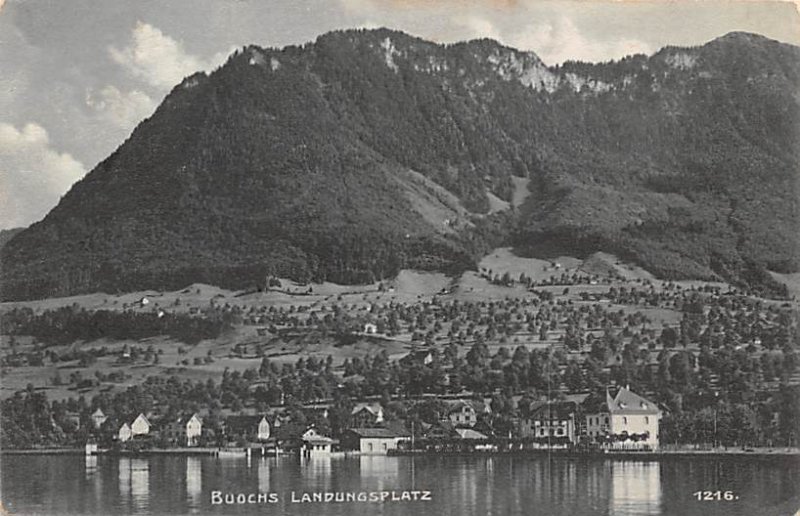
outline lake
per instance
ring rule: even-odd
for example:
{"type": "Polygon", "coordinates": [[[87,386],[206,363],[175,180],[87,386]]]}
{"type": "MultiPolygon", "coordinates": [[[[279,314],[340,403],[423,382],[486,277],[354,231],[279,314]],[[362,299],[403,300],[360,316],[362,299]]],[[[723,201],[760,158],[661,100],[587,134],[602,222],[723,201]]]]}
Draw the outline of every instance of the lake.
{"type": "Polygon", "coordinates": [[[800,507],[800,461],[794,458],[678,458],[655,461],[611,460],[587,457],[573,458],[525,455],[388,457],[373,456],[300,459],[292,456],[261,458],[162,455],[142,458],[104,456],[96,457],[30,455],[8,455],[1,457],[2,503],[13,514],[218,514],[415,515],[636,515],[640,514],[699,515],[793,515],[800,507]],[[693,493],[703,490],[731,491],[736,500],[699,501],[693,493]],[[324,499],[326,492],[333,501],[313,501],[315,495],[324,499]],[[245,503],[225,504],[232,499],[245,503]]]}

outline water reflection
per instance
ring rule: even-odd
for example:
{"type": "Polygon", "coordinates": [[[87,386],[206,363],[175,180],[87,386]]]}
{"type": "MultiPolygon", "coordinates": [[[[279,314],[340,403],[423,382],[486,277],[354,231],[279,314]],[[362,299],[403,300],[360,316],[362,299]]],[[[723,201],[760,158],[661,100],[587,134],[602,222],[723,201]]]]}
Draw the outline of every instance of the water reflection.
{"type": "Polygon", "coordinates": [[[199,505],[202,494],[202,459],[195,457],[187,457],[186,462],[186,488],[187,500],[191,507],[196,507],[199,505]]]}
{"type": "Polygon", "coordinates": [[[270,468],[269,459],[265,458],[260,458],[257,468],[257,472],[259,492],[270,492],[270,468]]]}
{"type": "Polygon", "coordinates": [[[360,478],[364,481],[368,481],[371,486],[378,490],[391,490],[401,487],[399,478],[400,476],[400,463],[396,458],[377,455],[364,455],[358,457],[359,463],[360,478]]]}
{"type": "Polygon", "coordinates": [[[130,476],[131,470],[130,459],[126,457],[120,457],[118,465],[118,478],[120,502],[122,506],[127,506],[129,502],[130,498],[131,480],[130,476]]]}
{"type": "Polygon", "coordinates": [[[527,456],[464,457],[316,457],[301,462],[297,457],[267,458],[254,457],[248,469],[246,460],[220,460],[213,457],[112,457],[86,458],[63,456],[3,456],[4,467],[0,470],[4,503],[13,514],[185,514],[194,512],[284,514],[295,516],[315,513],[366,516],[380,511],[372,504],[343,504],[324,507],[295,504],[234,508],[220,512],[210,504],[209,491],[219,489],[237,492],[287,493],[291,491],[430,490],[433,495],[431,503],[397,503],[379,506],[387,514],[412,514],[416,516],[473,515],[584,515],[677,514],[695,516],[718,516],[730,514],[792,514],[800,504],[800,465],[796,461],[674,460],[659,462],[620,461],[586,458],[527,456]],[[701,504],[685,494],[722,483],[736,490],[740,500],[723,505],[701,504]]]}
{"type": "Polygon", "coordinates": [[[131,502],[135,510],[144,510],[148,507],[149,491],[149,460],[142,458],[135,458],[130,460],[130,486],[131,502]]]}
{"type": "Polygon", "coordinates": [[[87,455],[85,458],[85,475],[87,479],[91,478],[97,471],[97,456],[91,455],[92,456],[87,455]]]}
{"type": "Polygon", "coordinates": [[[655,514],[660,512],[661,502],[661,464],[657,462],[615,462],[612,467],[611,498],[611,507],[615,514],[655,514]]]}
{"type": "Polygon", "coordinates": [[[332,468],[332,457],[323,455],[305,458],[301,454],[300,458],[301,470],[304,478],[325,487],[329,485],[330,476],[332,468]]]}

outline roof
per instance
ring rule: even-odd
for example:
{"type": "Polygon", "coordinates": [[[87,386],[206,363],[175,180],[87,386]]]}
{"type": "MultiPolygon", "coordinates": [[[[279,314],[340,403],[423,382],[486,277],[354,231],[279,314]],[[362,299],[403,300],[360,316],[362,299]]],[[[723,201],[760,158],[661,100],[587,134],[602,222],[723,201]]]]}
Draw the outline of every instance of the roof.
{"type": "Polygon", "coordinates": [[[135,422],[137,419],[142,418],[148,426],[152,426],[148,419],[143,413],[139,413],[134,417],[129,418],[128,420],[130,425],[132,426],[135,422]]]}
{"type": "Polygon", "coordinates": [[[92,416],[105,416],[105,415],[101,409],[99,408],[92,413],[92,416]]]}
{"type": "Polygon", "coordinates": [[[609,392],[606,393],[608,409],[611,414],[659,414],[660,411],[656,404],[646,399],[631,391],[625,387],[621,387],[616,396],[612,399],[609,392]]]}
{"type": "Polygon", "coordinates": [[[385,428],[353,428],[348,430],[362,438],[384,438],[407,437],[411,435],[408,432],[400,431],[395,431],[385,428]]]}
{"type": "Polygon", "coordinates": [[[561,402],[557,401],[555,402],[549,402],[539,403],[535,408],[532,403],[530,414],[530,419],[560,419],[558,420],[568,419],[577,412],[577,405],[572,401],[565,401],[561,402]]]}
{"type": "Polygon", "coordinates": [[[564,396],[564,401],[574,402],[579,405],[581,404],[589,397],[590,393],[586,393],[568,394],[564,396]]]}
{"type": "Polygon", "coordinates": [[[429,349],[423,349],[419,350],[412,350],[398,360],[404,363],[413,362],[422,362],[430,355],[432,359],[434,355],[433,350],[429,349]]]}
{"type": "Polygon", "coordinates": [[[489,439],[486,435],[469,428],[456,428],[455,431],[461,439],[489,439]]]}
{"type": "Polygon", "coordinates": [[[304,442],[312,444],[331,444],[335,441],[329,437],[323,436],[315,436],[315,437],[303,439],[304,442]]]}
{"type": "Polygon", "coordinates": [[[359,403],[354,406],[351,412],[351,416],[365,409],[377,416],[379,412],[382,412],[382,406],[378,403],[359,403]]]}
{"type": "Polygon", "coordinates": [[[463,407],[468,407],[474,410],[479,413],[484,412],[491,412],[490,407],[486,403],[481,401],[467,400],[458,400],[454,401],[446,401],[447,406],[448,414],[462,410],[463,407]]]}

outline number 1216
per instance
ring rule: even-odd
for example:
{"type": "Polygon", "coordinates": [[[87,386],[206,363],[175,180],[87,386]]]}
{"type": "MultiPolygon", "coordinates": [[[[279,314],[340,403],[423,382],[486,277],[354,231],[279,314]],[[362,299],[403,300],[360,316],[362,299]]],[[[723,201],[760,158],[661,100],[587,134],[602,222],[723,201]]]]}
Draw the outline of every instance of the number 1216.
{"type": "Polygon", "coordinates": [[[718,490],[714,491],[699,491],[692,493],[693,498],[694,497],[699,501],[730,501],[737,500],[738,496],[735,495],[733,491],[723,491],[718,490]]]}

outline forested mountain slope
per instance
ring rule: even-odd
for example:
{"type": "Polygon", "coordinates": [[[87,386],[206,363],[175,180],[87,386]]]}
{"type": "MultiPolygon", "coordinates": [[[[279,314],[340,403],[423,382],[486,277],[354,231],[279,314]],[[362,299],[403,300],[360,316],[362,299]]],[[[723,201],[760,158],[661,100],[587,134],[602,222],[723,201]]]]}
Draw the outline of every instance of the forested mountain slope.
{"type": "Polygon", "coordinates": [[[666,48],[651,57],[635,56],[604,64],[571,63],[549,68],[537,56],[484,40],[442,46],[387,29],[331,32],[302,47],[241,49],[215,72],[187,77],[117,150],[80,181],[44,219],[13,237],[2,249],[2,299],[21,299],[87,292],[179,287],[197,281],[238,288],[259,284],[268,273],[300,279],[362,282],[393,275],[402,267],[457,271],[474,266],[477,255],[501,238],[526,253],[611,251],[666,277],[720,277],[736,282],[770,286],[765,270],[800,271],[800,49],[751,34],[733,33],[697,48],[666,48]],[[488,216],[488,193],[510,201],[513,176],[528,177],[531,193],[522,206],[510,213],[488,216]]]}

